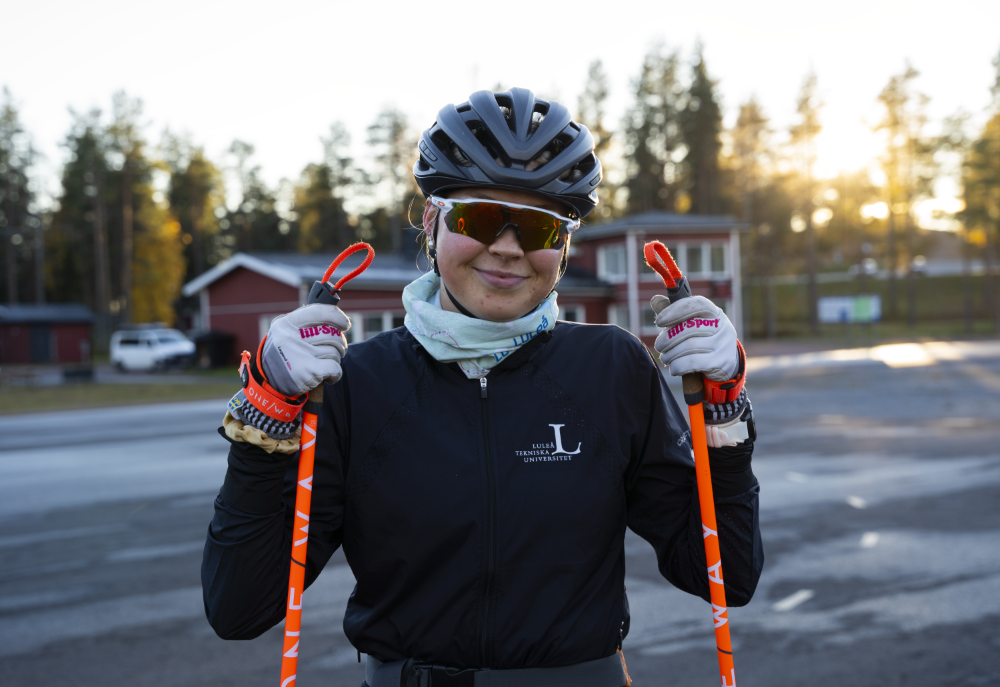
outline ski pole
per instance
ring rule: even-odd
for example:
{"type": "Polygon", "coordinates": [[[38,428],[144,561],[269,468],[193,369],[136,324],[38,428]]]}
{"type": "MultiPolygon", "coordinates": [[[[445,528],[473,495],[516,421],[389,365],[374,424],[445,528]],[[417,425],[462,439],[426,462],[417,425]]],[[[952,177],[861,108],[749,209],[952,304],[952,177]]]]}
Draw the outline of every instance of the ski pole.
{"type": "MultiPolygon", "coordinates": [[[[695,465],[711,600],[719,666],[722,687],[736,687],[735,672],[728,620],[715,509],[702,402],[704,397],[704,379],[700,373],[691,373],[682,376],[682,385],[685,401],[689,409],[690,428],[695,465]]],[[[647,264],[660,275],[668,291],[668,296],[671,302],[692,296],[690,286],[666,247],[659,240],[645,243],[644,254],[647,264]]]]}
{"type": "MultiPolygon", "coordinates": [[[[321,384],[309,392],[303,411],[293,530],[293,542],[290,567],[281,677],[281,687],[289,687],[295,684],[301,627],[302,593],[305,586],[305,573],[318,415],[322,406],[324,390],[321,384]]],[[[368,268],[374,257],[374,249],[364,242],[351,245],[334,260],[324,274],[321,281],[314,282],[307,303],[323,303],[337,305],[340,299],[339,291],[344,284],[368,268]],[[367,256],[361,264],[333,285],[329,284],[333,273],[345,258],[359,250],[367,250],[367,256]]]]}

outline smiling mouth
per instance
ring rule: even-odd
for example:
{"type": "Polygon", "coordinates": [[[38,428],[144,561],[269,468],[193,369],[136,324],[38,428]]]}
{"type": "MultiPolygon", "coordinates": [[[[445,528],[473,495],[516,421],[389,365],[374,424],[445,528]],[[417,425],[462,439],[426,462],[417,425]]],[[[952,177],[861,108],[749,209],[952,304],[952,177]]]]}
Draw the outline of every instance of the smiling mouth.
{"type": "Polygon", "coordinates": [[[486,270],[474,269],[486,283],[497,288],[509,288],[514,287],[526,281],[528,277],[514,273],[502,271],[486,270]]]}

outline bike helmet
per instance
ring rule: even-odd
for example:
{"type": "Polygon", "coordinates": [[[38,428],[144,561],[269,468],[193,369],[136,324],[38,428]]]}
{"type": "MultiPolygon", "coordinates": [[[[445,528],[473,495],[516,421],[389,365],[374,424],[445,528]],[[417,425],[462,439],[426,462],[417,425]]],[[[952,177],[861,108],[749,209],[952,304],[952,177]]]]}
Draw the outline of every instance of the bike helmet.
{"type": "Polygon", "coordinates": [[[537,99],[529,89],[512,88],[509,92],[478,91],[470,96],[469,101],[457,106],[450,104],[441,109],[434,124],[422,134],[419,144],[419,158],[412,169],[416,180],[425,197],[450,189],[482,186],[535,192],[568,206],[581,219],[593,210],[598,201],[596,188],[602,178],[601,162],[595,157],[593,136],[585,126],[573,121],[567,108],[557,102],[537,99]]]}

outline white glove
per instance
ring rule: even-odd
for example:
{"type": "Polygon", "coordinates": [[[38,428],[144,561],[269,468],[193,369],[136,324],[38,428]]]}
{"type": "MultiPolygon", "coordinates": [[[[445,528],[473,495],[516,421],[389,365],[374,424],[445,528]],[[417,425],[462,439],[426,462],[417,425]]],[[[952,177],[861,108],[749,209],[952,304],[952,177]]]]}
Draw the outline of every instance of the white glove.
{"type": "Polygon", "coordinates": [[[739,368],[739,356],[735,329],[723,311],[706,298],[699,296],[685,298],[671,304],[665,296],[657,295],[652,298],[651,306],[656,314],[655,326],[665,328],[656,339],[655,348],[664,364],[669,366],[670,374],[676,376],[697,372],[716,382],[724,382],[735,377],[739,368]]]}
{"type": "Polygon", "coordinates": [[[350,328],[350,321],[338,307],[327,304],[313,303],[299,308],[291,313],[278,317],[272,322],[261,356],[263,371],[272,387],[284,395],[292,397],[306,393],[323,382],[334,384],[341,378],[342,372],[340,363],[348,345],[342,333],[350,328]]]}

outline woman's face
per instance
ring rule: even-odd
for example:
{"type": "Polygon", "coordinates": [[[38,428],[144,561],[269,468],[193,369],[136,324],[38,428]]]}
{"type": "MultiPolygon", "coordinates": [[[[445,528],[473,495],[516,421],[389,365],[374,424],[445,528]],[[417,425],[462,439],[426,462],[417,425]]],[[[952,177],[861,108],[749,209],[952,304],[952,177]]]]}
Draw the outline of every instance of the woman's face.
{"type": "MultiPolygon", "coordinates": [[[[549,294],[556,282],[561,258],[561,249],[543,249],[527,252],[523,251],[514,228],[508,228],[489,246],[467,236],[451,232],[445,225],[442,213],[438,213],[436,246],[438,267],[443,281],[454,296],[465,308],[481,319],[498,322],[507,322],[525,315],[549,294]]],[[[561,205],[535,193],[494,189],[474,188],[456,190],[447,195],[451,198],[476,198],[514,203],[550,210],[564,216],[569,213],[561,205]]],[[[446,292],[442,290],[441,303],[444,310],[459,312],[446,292]]]]}

